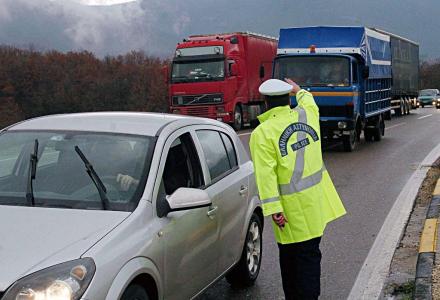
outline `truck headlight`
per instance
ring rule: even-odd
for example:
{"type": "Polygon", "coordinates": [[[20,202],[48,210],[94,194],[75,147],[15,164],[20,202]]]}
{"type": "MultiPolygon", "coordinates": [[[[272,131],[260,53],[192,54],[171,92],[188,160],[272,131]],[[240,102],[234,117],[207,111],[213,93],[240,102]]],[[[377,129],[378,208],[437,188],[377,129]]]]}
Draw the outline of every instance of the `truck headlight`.
{"type": "Polygon", "coordinates": [[[342,121],[339,121],[341,122],[337,122],[339,123],[337,124],[339,129],[343,129],[347,128],[347,123],[342,121]]]}
{"type": "Polygon", "coordinates": [[[89,285],[94,275],[96,268],[94,262],[91,258],[85,258],[71,261],[53,266],[34,273],[19,280],[7,291],[2,300],[77,300],[82,296],[89,285]]]}

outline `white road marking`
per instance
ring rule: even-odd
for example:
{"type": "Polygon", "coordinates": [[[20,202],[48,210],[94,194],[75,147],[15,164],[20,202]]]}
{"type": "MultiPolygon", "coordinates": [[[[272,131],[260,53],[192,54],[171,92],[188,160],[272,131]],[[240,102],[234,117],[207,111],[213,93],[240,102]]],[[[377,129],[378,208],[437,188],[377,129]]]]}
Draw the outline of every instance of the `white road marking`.
{"type": "Polygon", "coordinates": [[[246,133],[241,133],[237,135],[239,136],[246,136],[251,134],[253,132],[244,132],[246,133]]]}
{"type": "Polygon", "coordinates": [[[403,123],[399,123],[385,128],[387,130],[400,126],[406,124],[406,122],[401,122],[403,123]]]}
{"type": "Polygon", "coordinates": [[[432,114],[429,114],[418,118],[419,120],[422,119],[432,116],[432,114]]]}
{"type": "Polygon", "coordinates": [[[348,297],[349,300],[370,299],[378,299],[380,295],[385,281],[388,275],[390,264],[397,245],[398,245],[400,238],[411,213],[414,202],[421,184],[425,177],[429,168],[425,167],[432,165],[440,155],[440,145],[437,145],[428,155],[418,167],[407,182],[396,200],[380,230],[365,260],[348,297]]]}

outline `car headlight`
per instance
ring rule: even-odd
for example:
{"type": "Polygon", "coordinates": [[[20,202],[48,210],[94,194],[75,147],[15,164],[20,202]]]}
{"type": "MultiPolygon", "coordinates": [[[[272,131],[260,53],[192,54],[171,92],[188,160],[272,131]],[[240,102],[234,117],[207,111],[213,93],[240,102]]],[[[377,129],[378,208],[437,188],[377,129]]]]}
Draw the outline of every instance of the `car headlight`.
{"type": "Polygon", "coordinates": [[[77,300],[82,296],[90,283],[92,279],[96,269],[94,262],[91,258],[85,258],[71,261],[53,266],[34,273],[23,278],[14,283],[4,296],[3,300],[77,300]]]}

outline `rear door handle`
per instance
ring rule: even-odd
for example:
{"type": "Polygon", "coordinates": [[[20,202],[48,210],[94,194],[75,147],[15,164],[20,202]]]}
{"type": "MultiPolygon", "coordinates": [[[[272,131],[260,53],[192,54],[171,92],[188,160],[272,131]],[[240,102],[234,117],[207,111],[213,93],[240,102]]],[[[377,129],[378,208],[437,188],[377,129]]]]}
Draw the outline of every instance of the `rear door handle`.
{"type": "Polygon", "coordinates": [[[246,195],[248,191],[248,187],[243,185],[242,187],[241,185],[240,192],[239,190],[240,195],[244,196],[246,195]]]}
{"type": "Polygon", "coordinates": [[[207,216],[211,218],[212,218],[216,215],[218,208],[217,206],[213,206],[212,208],[211,206],[209,211],[208,209],[207,216]]]}

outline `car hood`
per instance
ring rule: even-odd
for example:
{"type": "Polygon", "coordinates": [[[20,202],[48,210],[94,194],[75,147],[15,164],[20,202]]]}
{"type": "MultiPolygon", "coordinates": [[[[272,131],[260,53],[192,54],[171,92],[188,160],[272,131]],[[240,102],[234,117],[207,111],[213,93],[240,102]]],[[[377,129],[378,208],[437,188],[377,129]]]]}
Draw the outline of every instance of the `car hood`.
{"type": "Polygon", "coordinates": [[[2,270],[0,274],[0,291],[4,291],[14,282],[24,276],[47,267],[67,261],[80,258],[82,254],[92,246],[128,216],[128,212],[65,209],[50,208],[28,207],[0,206],[0,265],[2,270]]]}
{"type": "Polygon", "coordinates": [[[436,96],[419,96],[418,98],[421,100],[429,100],[436,99],[436,96]]]}

